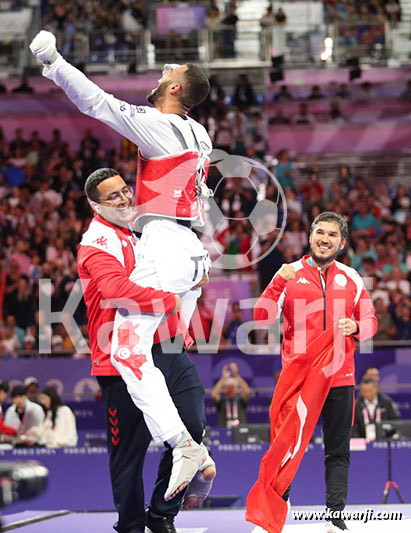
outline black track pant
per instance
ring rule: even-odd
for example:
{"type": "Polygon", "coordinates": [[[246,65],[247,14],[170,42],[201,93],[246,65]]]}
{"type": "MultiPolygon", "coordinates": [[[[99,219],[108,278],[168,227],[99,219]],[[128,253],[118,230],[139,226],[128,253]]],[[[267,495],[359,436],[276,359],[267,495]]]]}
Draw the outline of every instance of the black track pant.
{"type": "MultiPolygon", "coordinates": [[[[141,412],[133,403],[122,378],[117,377],[97,377],[101,388],[108,433],[108,447],[110,462],[110,473],[114,503],[120,519],[113,527],[120,533],[144,533],[144,506],[145,500],[142,474],[144,459],[151,437],[141,412]]],[[[186,427],[196,441],[200,443],[205,425],[204,390],[195,367],[186,353],[176,354],[162,354],[159,345],[154,345],[153,350],[154,364],[163,372],[172,398],[186,427]]],[[[170,502],[164,501],[164,494],[168,485],[172,461],[172,450],[166,447],[162,455],[157,478],[150,505],[154,513],[165,515],[176,515],[184,493],[179,494],[170,502]]]]}
{"type": "Polygon", "coordinates": [[[336,511],[345,509],[348,487],[348,480],[350,461],[350,443],[353,414],[354,386],[343,386],[339,387],[331,388],[322,411],[325,459],[326,503],[326,507],[336,511]]]}

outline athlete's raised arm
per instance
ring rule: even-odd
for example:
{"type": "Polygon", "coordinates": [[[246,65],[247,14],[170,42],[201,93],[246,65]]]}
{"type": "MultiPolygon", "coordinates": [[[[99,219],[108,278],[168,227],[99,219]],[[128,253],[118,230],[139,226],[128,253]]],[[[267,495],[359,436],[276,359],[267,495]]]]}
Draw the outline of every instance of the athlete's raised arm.
{"type": "Polygon", "coordinates": [[[44,64],[43,76],[55,82],[82,113],[97,119],[110,126],[116,131],[136,144],[144,151],[144,146],[151,146],[156,139],[156,131],[162,129],[155,127],[156,122],[160,122],[164,119],[161,114],[156,108],[147,106],[138,106],[122,101],[107,93],[90,80],[80,71],[65,60],[57,50],[55,36],[50,32],[42,30],[36,36],[30,45],[31,52],[44,64]]]}

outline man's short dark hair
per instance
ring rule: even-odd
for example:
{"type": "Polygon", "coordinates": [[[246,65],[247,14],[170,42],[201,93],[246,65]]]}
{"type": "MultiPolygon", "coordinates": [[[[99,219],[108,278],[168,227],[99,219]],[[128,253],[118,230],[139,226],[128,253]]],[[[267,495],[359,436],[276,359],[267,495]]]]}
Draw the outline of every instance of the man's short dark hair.
{"type": "Polygon", "coordinates": [[[26,396],[27,394],[26,387],[22,385],[18,385],[14,386],[11,392],[11,397],[12,399],[18,396],[26,396]]]}
{"type": "Polygon", "coordinates": [[[188,69],[183,72],[182,93],[180,97],[180,102],[187,111],[199,104],[207,97],[210,89],[210,84],[208,78],[203,70],[199,66],[189,63],[187,65],[188,69]]]}
{"type": "Polygon", "coordinates": [[[99,184],[107,179],[121,174],[117,170],[110,168],[101,168],[91,173],[88,177],[85,183],[84,190],[87,198],[93,201],[97,201],[99,196],[97,188],[99,184]]]}
{"type": "Polygon", "coordinates": [[[310,236],[315,229],[316,225],[320,222],[333,222],[337,223],[340,229],[341,235],[343,240],[347,240],[348,236],[348,226],[346,221],[344,217],[337,213],[333,212],[323,212],[317,216],[314,220],[311,225],[310,232],[310,236]]]}
{"type": "Polygon", "coordinates": [[[0,384],[0,391],[4,391],[7,394],[9,390],[9,385],[7,381],[2,381],[1,379],[0,384]]]}

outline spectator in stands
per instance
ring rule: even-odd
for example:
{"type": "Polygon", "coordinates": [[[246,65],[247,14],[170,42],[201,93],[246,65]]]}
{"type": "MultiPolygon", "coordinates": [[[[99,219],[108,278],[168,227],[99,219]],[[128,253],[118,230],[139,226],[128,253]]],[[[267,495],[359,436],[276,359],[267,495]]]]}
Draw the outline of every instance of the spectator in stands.
{"type": "Polygon", "coordinates": [[[407,100],[411,100],[411,79],[408,79],[406,83],[406,87],[404,91],[401,96],[402,99],[407,100]]]}
{"type": "Polygon", "coordinates": [[[16,148],[20,148],[24,151],[27,145],[27,143],[23,138],[23,129],[18,127],[15,131],[15,137],[10,143],[9,148],[10,152],[13,152],[16,148]]]}
{"type": "Polygon", "coordinates": [[[29,400],[38,403],[39,398],[38,397],[38,392],[39,384],[37,378],[36,378],[32,376],[28,376],[24,381],[24,385],[26,388],[26,393],[29,400]]]}
{"type": "Polygon", "coordinates": [[[0,357],[3,358],[17,357],[17,350],[19,346],[19,342],[16,333],[6,329],[3,323],[0,323],[0,357]]]}
{"type": "Polygon", "coordinates": [[[368,378],[363,378],[360,387],[360,391],[355,403],[355,416],[352,436],[355,438],[365,438],[368,440],[375,440],[377,436],[376,427],[376,423],[380,423],[383,420],[396,420],[400,419],[400,414],[397,406],[389,396],[378,391],[378,385],[372,380],[368,378]]]}
{"type": "Polygon", "coordinates": [[[285,54],[286,48],[286,32],[285,27],[287,23],[287,19],[286,15],[280,6],[274,16],[274,24],[272,28],[272,58],[283,58],[285,54]]]}
{"type": "Polygon", "coordinates": [[[292,118],[292,124],[295,125],[313,125],[316,121],[314,115],[309,112],[308,104],[305,102],[301,102],[299,105],[299,110],[297,114],[292,118]]]}
{"type": "Polygon", "coordinates": [[[396,328],[395,340],[411,340],[411,306],[409,298],[403,298],[401,302],[395,307],[394,316],[394,321],[396,328]]]}
{"type": "Polygon", "coordinates": [[[37,357],[38,355],[38,349],[36,349],[36,339],[33,335],[29,334],[24,337],[23,342],[23,356],[27,358],[33,357],[37,357]]]}
{"type": "Polygon", "coordinates": [[[350,92],[346,83],[340,83],[338,91],[335,96],[341,99],[347,99],[351,98],[351,96],[350,92]]]}
{"type": "Polygon", "coordinates": [[[4,84],[0,82],[0,94],[4,94],[7,93],[7,88],[4,84]]]}
{"type": "Polygon", "coordinates": [[[229,113],[229,117],[231,124],[231,150],[233,154],[245,156],[247,137],[247,117],[243,111],[240,107],[236,107],[229,113]]]}
{"type": "Polygon", "coordinates": [[[212,5],[207,16],[205,21],[205,25],[209,33],[209,42],[211,42],[213,47],[213,57],[217,58],[221,57],[221,45],[222,47],[221,38],[221,23],[222,25],[219,9],[216,5],[212,5]]]}
{"type": "Polygon", "coordinates": [[[20,85],[12,89],[12,93],[26,93],[31,94],[35,92],[34,88],[29,84],[29,80],[28,75],[24,74],[21,79],[20,85]]]}
{"type": "Polygon", "coordinates": [[[239,374],[238,364],[232,362],[223,366],[221,377],[211,391],[211,396],[216,407],[217,411],[217,426],[230,428],[242,423],[247,423],[246,411],[250,395],[250,389],[247,383],[239,374]]]}
{"type": "Polygon", "coordinates": [[[374,341],[378,341],[393,340],[395,336],[396,332],[396,327],[394,323],[382,298],[376,298],[373,302],[374,304],[375,312],[378,322],[378,328],[377,332],[374,337],[374,341]]]}
{"type": "Polygon", "coordinates": [[[50,448],[57,448],[73,446],[77,445],[78,438],[76,426],[76,419],[71,409],[63,403],[58,393],[53,387],[47,386],[42,391],[39,398],[46,412],[46,418],[42,423],[31,428],[27,431],[27,435],[35,438],[37,442],[50,448]]]}
{"type": "MultiPolygon", "coordinates": [[[[387,276],[388,280],[386,283],[386,287],[389,291],[400,290],[404,295],[409,296],[411,295],[411,286],[410,282],[406,279],[407,275],[407,271],[404,262],[401,266],[386,265],[391,268],[383,269],[383,272],[388,274],[390,276],[387,276]]],[[[396,261],[400,260],[399,256],[397,256],[396,261]]]]}
{"type": "Polygon", "coordinates": [[[234,91],[233,100],[235,105],[242,109],[250,107],[254,104],[255,97],[253,88],[248,79],[247,75],[244,74],[240,74],[237,79],[236,85],[234,91]]]}
{"type": "Polygon", "coordinates": [[[23,329],[33,326],[35,322],[35,303],[30,290],[28,279],[26,276],[21,276],[17,284],[17,290],[8,297],[6,304],[7,314],[15,315],[16,325],[23,329]]]}
{"type": "Polygon", "coordinates": [[[367,367],[362,377],[362,380],[366,379],[370,379],[378,385],[379,385],[380,381],[380,373],[378,368],[376,367],[367,367]]]}
{"type": "Polygon", "coordinates": [[[316,100],[323,99],[326,97],[325,96],[321,91],[320,87],[318,85],[314,85],[311,89],[311,93],[308,95],[308,99],[311,100],[316,100]]]}
{"type": "Polygon", "coordinates": [[[227,152],[231,152],[232,134],[232,124],[229,116],[227,108],[223,107],[216,110],[214,116],[214,124],[213,129],[214,133],[213,144],[215,149],[223,150],[227,152]]]}
{"type": "Polygon", "coordinates": [[[370,248],[369,239],[365,238],[359,238],[356,242],[356,247],[355,252],[352,252],[350,260],[350,266],[356,270],[361,274],[364,274],[364,267],[363,263],[366,258],[372,258],[374,262],[378,257],[375,250],[371,246],[370,248]]]}
{"type": "Polygon", "coordinates": [[[284,245],[281,239],[275,247],[274,244],[278,237],[278,230],[274,230],[259,237],[260,255],[262,257],[257,264],[257,267],[259,275],[259,283],[261,292],[265,289],[271,280],[274,272],[277,272],[285,261],[283,254],[284,245]]]}
{"type": "Polygon", "coordinates": [[[397,0],[388,0],[388,2],[386,2],[384,6],[384,10],[389,21],[394,25],[396,25],[401,19],[401,7],[397,0]]]}
{"type": "Polygon", "coordinates": [[[226,341],[232,346],[237,346],[237,344],[242,344],[240,343],[246,339],[237,339],[237,333],[239,328],[244,322],[241,308],[239,302],[233,302],[231,309],[232,312],[230,320],[228,324],[224,326],[223,331],[223,336],[226,341]]]}
{"type": "Polygon", "coordinates": [[[272,29],[274,22],[274,18],[273,9],[271,5],[269,5],[265,14],[261,17],[260,22],[261,31],[260,34],[260,58],[265,60],[266,56],[267,50],[269,50],[271,55],[272,45],[272,29]]]}
{"type": "Polygon", "coordinates": [[[375,98],[375,91],[373,86],[372,83],[367,81],[362,83],[359,91],[357,94],[357,99],[363,100],[367,101],[375,98]]]}
{"type": "Polygon", "coordinates": [[[6,318],[5,323],[6,329],[12,336],[16,335],[18,342],[18,348],[22,347],[24,340],[25,335],[25,331],[24,329],[17,326],[16,323],[15,316],[13,315],[7,315],[6,318]]]}
{"type": "Polygon", "coordinates": [[[236,27],[238,20],[236,13],[236,6],[230,3],[228,13],[221,22],[222,26],[221,34],[222,36],[222,57],[227,58],[235,58],[235,47],[236,31],[237,33],[236,27]]]}
{"type": "Polygon", "coordinates": [[[293,164],[287,149],[283,148],[276,155],[277,163],[274,168],[274,172],[277,179],[279,183],[283,189],[287,188],[294,189],[292,177],[293,171],[293,164]]]}
{"type": "Polygon", "coordinates": [[[279,92],[274,95],[274,101],[279,102],[284,101],[288,101],[293,100],[293,96],[289,89],[287,85],[282,85],[280,88],[279,92]]]}
{"type": "Polygon", "coordinates": [[[11,396],[13,404],[7,410],[5,416],[5,423],[17,430],[18,435],[25,435],[32,427],[41,425],[44,419],[44,412],[42,407],[28,399],[25,386],[17,385],[12,389],[11,396]]]}
{"type": "Polygon", "coordinates": [[[2,405],[6,398],[9,391],[9,386],[8,382],[4,381],[0,381],[0,436],[3,435],[15,436],[17,432],[15,428],[9,426],[3,421],[2,412],[2,405]]]}
{"type": "Polygon", "coordinates": [[[212,106],[216,104],[218,100],[223,101],[225,97],[225,93],[216,75],[212,75],[209,79],[210,85],[210,90],[205,101],[202,105],[207,106],[211,112],[212,106]]]}
{"type": "Polygon", "coordinates": [[[240,220],[237,221],[233,220],[224,236],[224,241],[225,245],[224,252],[226,256],[226,268],[233,269],[240,269],[245,268],[249,270],[246,257],[251,258],[250,247],[251,249],[251,241],[250,234],[247,232],[245,224],[240,220]]]}
{"type": "Polygon", "coordinates": [[[298,220],[293,220],[289,225],[284,233],[282,240],[282,243],[284,247],[289,249],[293,251],[294,260],[302,256],[308,244],[307,234],[304,230],[300,221],[298,220]]]}
{"type": "Polygon", "coordinates": [[[369,237],[375,235],[378,227],[378,222],[374,215],[368,211],[367,205],[363,200],[359,205],[354,216],[353,215],[351,227],[352,229],[351,234],[354,240],[361,237],[369,237]]]}
{"type": "Polygon", "coordinates": [[[334,101],[330,103],[330,108],[329,117],[331,122],[337,123],[341,124],[345,122],[345,119],[341,111],[339,102],[338,101],[334,101]]]}
{"type": "Polygon", "coordinates": [[[267,127],[266,123],[262,119],[260,113],[256,112],[251,115],[251,121],[247,128],[247,140],[246,144],[253,147],[256,155],[260,160],[264,159],[268,147],[267,138],[268,136],[267,131],[267,127]]]}
{"type": "Polygon", "coordinates": [[[272,116],[269,120],[269,125],[283,125],[290,124],[290,119],[284,115],[284,112],[282,107],[277,107],[274,116],[272,116]]]}

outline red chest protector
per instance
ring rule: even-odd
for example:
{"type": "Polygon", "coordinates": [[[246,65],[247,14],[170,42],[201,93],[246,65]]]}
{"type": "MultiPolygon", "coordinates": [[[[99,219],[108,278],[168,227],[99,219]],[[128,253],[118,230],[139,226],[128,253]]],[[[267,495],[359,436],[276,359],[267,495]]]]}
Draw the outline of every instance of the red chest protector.
{"type": "Polygon", "coordinates": [[[202,225],[204,218],[204,198],[202,194],[200,185],[206,182],[209,165],[209,158],[205,158],[203,165],[199,169],[199,152],[188,150],[180,154],[153,159],[146,159],[139,150],[137,168],[136,197],[136,210],[137,214],[136,221],[146,215],[158,215],[169,218],[195,221],[202,225]]]}

